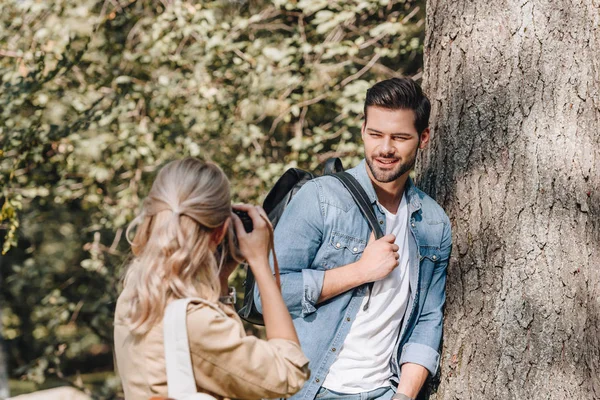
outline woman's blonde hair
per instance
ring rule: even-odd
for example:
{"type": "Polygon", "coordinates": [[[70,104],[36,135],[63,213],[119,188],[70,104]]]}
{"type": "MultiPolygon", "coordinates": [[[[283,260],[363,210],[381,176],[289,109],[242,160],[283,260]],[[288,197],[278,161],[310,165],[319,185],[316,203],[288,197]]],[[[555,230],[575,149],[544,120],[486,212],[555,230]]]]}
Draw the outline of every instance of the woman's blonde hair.
{"type": "MultiPolygon", "coordinates": [[[[160,170],[143,205],[141,213],[132,221],[127,230],[127,239],[132,229],[137,227],[135,236],[131,244],[134,257],[128,268],[124,282],[127,293],[127,304],[126,321],[134,334],[143,335],[162,319],[165,307],[172,298],[200,297],[217,302],[220,291],[219,270],[225,256],[225,251],[221,252],[221,263],[218,262],[211,239],[215,229],[221,227],[232,214],[229,183],[223,171],[214,164],[191,158],[170,162],[160,170]]],[[[229,247],[233,246],[233,230],[229,228],[229,247]]],[[[231,247],[230,252],[235,255],[235,250],[231,247]]]]}

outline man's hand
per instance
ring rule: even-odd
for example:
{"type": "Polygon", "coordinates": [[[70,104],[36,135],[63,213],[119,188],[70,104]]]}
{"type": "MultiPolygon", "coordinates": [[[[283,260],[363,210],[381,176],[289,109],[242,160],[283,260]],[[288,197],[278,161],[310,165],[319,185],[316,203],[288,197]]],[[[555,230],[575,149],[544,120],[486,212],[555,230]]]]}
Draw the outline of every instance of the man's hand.
{"type": "Polygon", "coordinates": [[[320,303],[365,283],[380,280],[387,276],[392,270],[398,266],[398,252],[399,248],[395,243],[395,236],[390,234],[383,237],[376,241],[372,233],[371,237],[366,247],[360,260],[354,263],[325,271],[323,286],[318,302],[320,303]]]}
{"type": "Polygon", "coordinates": [[[412,398],[404,394],[400,393],[396,393],[393,397],[392,399],[395,400],[414,400],[414,398],[412,398]]]}
{"type": "Polygon", "coordinates": [[[395,244],[396,237],[391,234],[386,235],[376,241],[372,233],[369,242],[365,249],[361,258],[356,264],[357,271],[361,274],[363,282],[364,283],[377,281],[384,278],[392,272],[399,264],[399,246],[395,244]]]}
{"type": "Polygon", "coordinates": [[[429,374],[428,370],[424,367],[420,365],[412,363],[404,363],[401,367],[400,381],[397,390],[397,394],[404,394],[410,399],[416,398],[427,378],[429,374]]]}

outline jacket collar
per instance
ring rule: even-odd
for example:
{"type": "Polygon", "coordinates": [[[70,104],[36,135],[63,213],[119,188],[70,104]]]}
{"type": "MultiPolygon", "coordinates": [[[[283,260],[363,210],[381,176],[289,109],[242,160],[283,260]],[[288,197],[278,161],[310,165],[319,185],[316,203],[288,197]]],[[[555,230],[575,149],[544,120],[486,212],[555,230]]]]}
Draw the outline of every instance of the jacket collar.
{"type": "MultiPolygon", "coordinates": [[[[355,177],[361,185],[365,191],[371,204],[376,204],[382,214],[383,212],[378,201],[376,193],[371,180],[367,172],[367,165],[364,158],[357,166],[347,171],[355,177]]],[[[405,185],[405,192],[410,214],[411,214],[421,209],[422,204],[419,192],[414,184],[413,180],[409,177],[405,185]]]]}

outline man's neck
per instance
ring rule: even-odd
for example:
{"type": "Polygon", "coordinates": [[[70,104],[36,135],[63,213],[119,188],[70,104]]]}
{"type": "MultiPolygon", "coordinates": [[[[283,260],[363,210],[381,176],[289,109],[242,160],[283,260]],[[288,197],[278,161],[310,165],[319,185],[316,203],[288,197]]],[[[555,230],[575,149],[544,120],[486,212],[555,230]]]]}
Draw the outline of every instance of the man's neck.
{"type": "Polygon", "coordinates": [[[410,172],[407,172],[394,181],[385,183],[379,182],[373,177],[369,167],[365,165],[369,177],[372,183],[379,202],[385,209],[394,214],[396,213],[401,201],[410,172]]]}

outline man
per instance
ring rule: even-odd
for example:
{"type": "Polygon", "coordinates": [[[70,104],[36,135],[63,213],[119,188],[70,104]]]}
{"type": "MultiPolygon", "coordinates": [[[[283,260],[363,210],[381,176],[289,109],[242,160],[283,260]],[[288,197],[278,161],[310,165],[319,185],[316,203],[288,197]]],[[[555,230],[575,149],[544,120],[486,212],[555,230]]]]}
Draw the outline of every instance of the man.
{"type": "MultiPolygon", "coordinates": [[[[283,296],[293,317],[303,350],[310,360],[311,378],[293,399],[391,399],[412,399],[416,397],[429,374],[434,375],[439,367],[446,271],[451,249],[451,227],[448,217],[435,201],[415,187],[409,176],[419,148],[425,148],[430,138],[428,122],[431,104],[413,80],[395,78],[378,83],[368,90],[364,108],[365,119],[361,132],[366,157],[358,166],[348,171],[357,179],[368,195],[385,236],[375,241],[367,223],[350,195],[336,178],[325,176],[306,183],[288,205],[275,231],[275,248],[280,266],[283,296]]],[[[261,300],[255,295],[259,309],[261,300]]]]}

